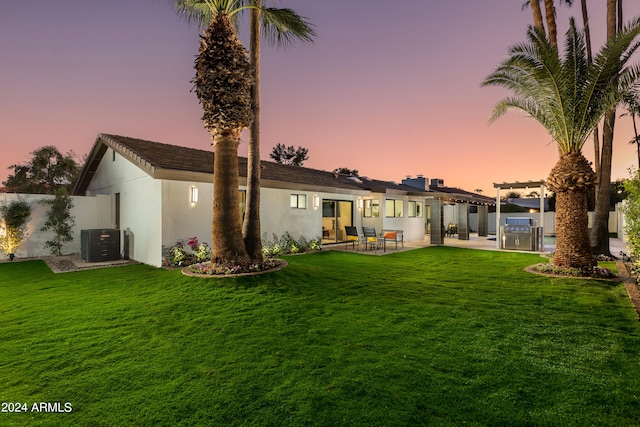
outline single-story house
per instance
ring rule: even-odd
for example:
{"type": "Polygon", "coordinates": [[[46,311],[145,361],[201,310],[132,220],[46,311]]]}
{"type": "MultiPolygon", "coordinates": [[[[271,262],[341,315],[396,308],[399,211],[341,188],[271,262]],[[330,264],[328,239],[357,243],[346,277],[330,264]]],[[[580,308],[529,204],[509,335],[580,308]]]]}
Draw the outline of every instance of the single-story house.
{"type": "MultiPolygon", "coordinates": [[[[459,239],[468,239],[468,225],[469,205],[477,205],[479,214],[478,234],[487,235],[487,206],[496,204],[493,198],[446,187],[439,179],[429,184],[425,177],[407,178],[402,184],[262,161],[261,172],[261,230],[269,237],[287,232],[295,237],[322,238],[323,245],[346,241],[345,226],[373,226],[379,231],[384,229],[403,230],[404,241],[423,240],[428,233],[432,244],[441,244],[447,206],[456,206],[454,222],[459,225],[459,239]]],[[[155,266],[162,266],[162,247],[172,246],[177,240],[196,236],[201,241],[210,242],[213,196],[213,152],[108,134],[99,134],[90,152],[74,189],[74,195],[110,195],[111,201],[111,227],[126,231],[129,244],[129,255],[132,259],[155,266]]],[[[246,189],[247,159],[239,156],[240,207],[243,214],[246,189]]]]}

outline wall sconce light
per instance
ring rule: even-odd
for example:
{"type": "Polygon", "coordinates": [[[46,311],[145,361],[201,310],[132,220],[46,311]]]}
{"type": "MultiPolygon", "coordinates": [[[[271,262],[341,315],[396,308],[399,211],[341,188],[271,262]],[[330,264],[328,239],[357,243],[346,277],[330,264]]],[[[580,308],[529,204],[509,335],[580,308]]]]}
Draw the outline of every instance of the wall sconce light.
{"type": "Polygon", "coordinates": [[[360,197],[357,202],[358,209],[361,210],[363,207],[363,201],[360,197]]]}
{"type": "Polygon", "coordinates": [[[320,197],[318,195],[314,195],[313,198],[313,206],[314,208],[318,208],[320,205],[320,197]]]}
{"type": "Polygon", "coordinates": [[[198,188],[196,187],[191,187],[191,203],[195,204],[196,203],[198,202],[198,188]]]}

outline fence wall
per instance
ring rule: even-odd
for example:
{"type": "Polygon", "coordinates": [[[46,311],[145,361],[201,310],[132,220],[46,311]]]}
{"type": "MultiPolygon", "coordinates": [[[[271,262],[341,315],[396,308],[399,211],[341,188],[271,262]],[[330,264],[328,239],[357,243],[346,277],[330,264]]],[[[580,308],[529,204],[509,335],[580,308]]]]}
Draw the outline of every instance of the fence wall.
{"type": "MultiPolygon", "coordinates": [[[[50,255],[50,249],[45,247],[45,242],[52,239],[55,234],[51,231],[40,231],[46,220],[46,216],[50,206],[39,202],[43,200],[54,199],[53,195],[31,194],[23,194],[5,193],[0,196],[0,205],[22,200],[28,203],[31,208],[31,214],[26,223],[27,238],[17,249],[15,253],[16,258],[40,257],[50,255]]],[[[80,231],[84,229],[111,228],[111,197],[107,195],[99,195],[97,196],[72,196],[74,206],[71,213],[75,218],[74,235],[74,240],[63,245],[62,254],[80,253],[80,231]]],[[[0,253],[0,259],[9,257],[5,254],[0,253]]],[[[0,217],[0,225],[4,227],[4,220],[0,217]]]]}
{"type": "MultiPolygon", "coordinates": [[[[622,210],[622,203],[617,203],[615,211],[610,212],[609,219],[609,233],[615,233],[623,239],[624,217],[622,210]]],[[[544,212],[544,233],[547,235],[555,235],[555,212],[544,212]]],[[[502,212],[500,216],[501,221],[500,225],[504,225],[507,217],[532,217],[536,225],[539,225],[539,213],[506,213],[502,212]]],[[[496,213],[489,213],[488,226],[488,230],[490,234],[496,234],[496,213]]],[[[470,226],[472,230],[477,231],[478,213],[470,213],[470,226]]],[[[592,227],[594,212],[588,212],[589,223],[588,224],[589,228],[592,227]]]]}

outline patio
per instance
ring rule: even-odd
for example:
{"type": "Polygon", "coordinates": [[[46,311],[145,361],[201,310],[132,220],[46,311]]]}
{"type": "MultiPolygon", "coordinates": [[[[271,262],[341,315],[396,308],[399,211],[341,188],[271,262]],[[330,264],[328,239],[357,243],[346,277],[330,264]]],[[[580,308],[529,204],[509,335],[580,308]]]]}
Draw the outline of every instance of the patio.
{"type": "MultiPolygon", "coordinates": [[[[396,250],[395,244],[387,244],[386,251],[381,248],[364,250],[364,246],[359,245],[355,245],[355,249],[351,244],[340,243],[328,245],[324,245],[324,249],[357,253],[355,252],[379,256],[432,246],[430,242],[430,238],[427,234],[424,239],[420,241],[416,241],[404,242],[404,247],[400,244],[396,250]]],[[[477,233],[470,233],[469,240],[460,240],[456,238],[444,237],[444,244],[438,246],[446,246],[487,250],[501,251],[496,244],[496,236],[492,235],[484,237],[480,237],[477,233]]],[[[620,252],[629,253],[625,243],[620,238],[610,238],[610,245],[611,252],[614,256],[618,256],[620,252]]],[[[548,242],[549,238],[545,238],[544,253],[549,253],[555,251],[555,241],[548,242]]],[[[514,251],[510,250],[507,252],[517,252],[530,253],[530,251],[514,251]]]]}

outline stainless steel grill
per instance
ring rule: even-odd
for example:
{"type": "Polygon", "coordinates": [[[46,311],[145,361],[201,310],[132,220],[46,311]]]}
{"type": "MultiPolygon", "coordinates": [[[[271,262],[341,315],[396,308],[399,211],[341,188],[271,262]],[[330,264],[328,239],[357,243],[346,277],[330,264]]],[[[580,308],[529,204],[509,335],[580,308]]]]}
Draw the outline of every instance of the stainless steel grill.
{"type": "Polygon", "coordinates": [[[543,228],[535,226],[532,218],[521,217],[506,218],[506,224],[500,227],[501,243],[501,248],[514,250],[541,251],[543,247],[543,228]]]}

